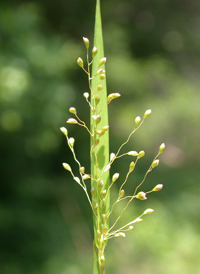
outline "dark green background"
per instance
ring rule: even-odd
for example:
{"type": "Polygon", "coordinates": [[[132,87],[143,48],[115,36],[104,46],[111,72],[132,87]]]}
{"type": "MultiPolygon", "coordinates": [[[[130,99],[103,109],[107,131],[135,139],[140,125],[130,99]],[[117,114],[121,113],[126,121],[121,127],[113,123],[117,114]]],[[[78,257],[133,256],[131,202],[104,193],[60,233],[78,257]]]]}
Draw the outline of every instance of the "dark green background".
{"type": "MultiPolygon", "coordinates": [[[[0,274],[78,274],[91,273],[92,255],[92,220],[90,208],[82,190],[72,179],[69,173],[62,168],[62,162],[69,163],[77,176],[77,169],[63,135],[59,129],[70,116],[68,109],[76,106],[79,116],[89,124],[89,110],[82,94],[88,90],[87,77],[76,64],[76,59],[80,56],[85,60],[85,49],[81,36],[87,36],[92,43],[93,37],[95,0],[52,0],[24,1],[0,1],[0,181],[0,274]]],[[[141,129],[133,137],[123,152],[131,150],[145,150],[146,156],[141,160],[128,182],[125,191],[131,193],[142,178],[162,142],[166,143],[166,152],[160,157],[161,165],[150,174],[141,190],[148,191],[158,183],[165,184],[162,192],[150,194],[146,201],[134,202],[124,216],[122,224],[131,221],[147,208],[154,208],[155,212],[151,215],[145,216],[143,223],[136,224],[134,232],[128,233],[125,239],[118,238],[111,240],[108,244],[106,255],[107,274],[178,274],[199,273],[200,265],[199,202],[200,153],[200,2],[195,0],[147,0],[102,0],[102,16],[104,33],[105,53],[107,60],[107,80],[109,93],[118,92],[122,95],[120,99],[113,101],[109,108],[111,152],[115,152],[133,129],[135,116],[142,116],[146,109],[152,108],[152,114],[141,129]]],[[[79,160],[89,172],[89,136],[82,127],[68,125],[69,136],[75,138],[75,149],[79,160]]],[[[119,172],[121,180],[126,174],[131,158],[127,157],[116,162],[110,174],[119,172]]],[[[120,205],[113,215],[114,219],[120,211],[120,205]]],[[[113,187],[113,197],[118,189],[113,187]]]]}

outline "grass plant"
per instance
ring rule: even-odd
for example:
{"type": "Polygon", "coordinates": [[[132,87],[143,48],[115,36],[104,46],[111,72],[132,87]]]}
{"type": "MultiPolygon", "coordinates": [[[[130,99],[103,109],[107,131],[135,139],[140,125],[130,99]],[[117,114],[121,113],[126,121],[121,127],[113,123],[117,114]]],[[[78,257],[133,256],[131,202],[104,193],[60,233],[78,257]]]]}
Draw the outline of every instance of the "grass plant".
{"type": "Polygon", "coordinates": [[[107,96],[106,79],[106,72],[105,68],[106,58],[104,54],[103,39],[100,6],[100,0],[96,0],[96,7],[95,25],[94,36],[94,45],[90,53],[90,42],[88,38],[82,37],[86,48],[86,64],[80,56],[77,60],[77,63],[87,75],[89,91],[84,93],[83,95],[90,109],[90,127],[78,116],[77,111],[74,107],[70,107],[69,112],[75,116],[67,120],[67,124],[73,124],[84,127],[87,131],[90,137],[90,149],[91,171],[86,173],[84,166],[77,159],[74,147],[75,139],[68,136],[68,130],[64,127],[60,128],[66,137],[68,145],[79,168],[79,176],[75,175],[68,163],[63,163],[63,167],[70,172],[75,182],[82,188],[86,195],[90,205],[93,215],[94,234],[93,253],[93,274],[105,274],[105,250],[108,240],[115,237],[125,237],[127,231],[133,231],[135,224],[142,221],[142,217],[155,211],[149,208],[132,220],[121,227],[117,227],[118,222],[129,205],[135,199],[146,200],[149,193],[162,190],[163,185],[159,184],[149,191],[138,191],[143,184],[147,176],[153,169],[159,165],[159,161],[158,157],[165,149],[165,143],[161,144],[157,154],[150,165],[142,180],[137,186],[131,195],[126,195],[124,189],[130,175],[134,170],[138,161],[146,155],[143,150],[138,152],[133,150],[126,153],[121,154],[121,150],[129,141],[132,136],[142,125],[151,114],[151,109],[146,110],[142,119],[139,115],[135,118],[134,127],[124,143],[119,147],[116,153],[109,153],[109,133],[108,110],[108,105],[114,100],[122,95],[118,93],[112,93],[107,96]],[[110,192],[114,183],[119,179],[120,173],[114,172],[110,180],[110,172],[113,162],[122,157],[131,156],[134,160],[131,161],[126,176],[119,189],[117,199],[110,205],[110,192]],[[119,215],[113,223],[109,226],[109,220],[117,204],[123,200],[127,201],[125,206],[119,215]],[[91,181],[91,187],[87,182],[91,181]]]}

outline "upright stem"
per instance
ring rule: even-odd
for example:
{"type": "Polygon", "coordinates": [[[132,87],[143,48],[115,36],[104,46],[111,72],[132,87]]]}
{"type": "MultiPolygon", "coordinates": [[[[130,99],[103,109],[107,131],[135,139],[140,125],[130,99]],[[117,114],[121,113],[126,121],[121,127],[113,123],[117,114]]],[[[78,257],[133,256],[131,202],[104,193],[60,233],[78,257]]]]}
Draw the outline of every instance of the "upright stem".
{"type": "MultiPolygon", "coordinates": [[[[91,141],[90,143],[91,147],[91,187],[94,191],[93,197],[93,204],[95,211],[93,215],[94,233],[93,263],[93,274],[105,274],[104,261],[104,252],[105,244],[102,236],[103,234],[103,228],[109,228],[108,220],[103,220],[102,215],[105,214],[108,216],[110,207],[109,182],[109,171],[106,171],[103,175],[103,168],[109,164],[109,135],[107,130],[104,135],[100,137],[96,134],[96,130],[101,130],[104,126],[108,126],[108,111],[107,107],[108,106],[104,107],[107,101],[107,97],[106,80],[100,80],[98,75],[91,80],[91,84],[92,94],[94,95],[98,93],[100,97],[100,101],[97,106],[92,95],[91,98],[91,104],[94,109],[90,112],[91,122],[90,131],[92,132],[91,141]],[[101,118],[101,122],[97,124],[92,117],[92,116],[100,114],[101,118]],[[106,189],[107,193],[104,200],[102,198],[102,191],[106,189]],[[99,84],[103,85],[103,89],[98,92],[97,85],[99,84]],[[99,181],[103,181],[103,186],[99,188],[99,181]],[[99,138],[99,144],[95,146],[95,141],[96,143],[99,138]],[[102,223],[104,225],[102,228],[102,223]]],[[[98,69],[100,59],[104,57],[103,39],[101,19],[100,0],[97,0],[96,3],[95,26],[94,33],[94,45],[98,50],[97,56],[94,58],[92,66],[92,76],[94,76],[98,69]]],[[[105,69],[105,66],[100,67],[105,69]]]]}

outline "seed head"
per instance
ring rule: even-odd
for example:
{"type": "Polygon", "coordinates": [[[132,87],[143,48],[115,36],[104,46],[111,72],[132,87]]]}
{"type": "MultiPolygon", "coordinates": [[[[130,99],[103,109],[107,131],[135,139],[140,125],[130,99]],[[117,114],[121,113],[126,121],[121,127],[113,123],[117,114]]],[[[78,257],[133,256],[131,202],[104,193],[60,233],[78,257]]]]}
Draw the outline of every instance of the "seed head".
{"type": "Polygon", "coordinates": [[[96,120],[97,125],[101,120],[101,119],[100,115],[93,115],[92,118],[95,122],[96,120]]]}
{"type": "Polygon", "coordinates": [[[162,143],[159,148],[159,154],[163,153],[165,149],[165,145],[166,144],[162,143]]]}
{"type": "Polygon", "coordinates": [[[69,112],[75,115],[77,114],[75,113],[77,113],[75,108],[74,107],[70,107],[69,112]]]}
{"type": "Polygon", "coordinates": [[[102,194],[101,192],[101,197],[102,199],[105,198],[107,190],[106,192],[106,188],[105,190],[103,190],[102,194]]]}
{"type": "Polygon", "coordinates": [[[96,125],[98,125],[99,124],[101,120],[101,116],[99,115],[93,115],[92,118],[95,122],[96,120],[96,125]]]}
{"type": "Polygon", "coordinates": [[[92,50],[92,57],[94,58],[96,55],[98,51],[96,47],[94,46],[92,50]]]}
{"type": "Polygon", "coordinates": [[[87,99],[88,99],[89,95],[89,94],[90,93],[86,92],[82,95],[87,99]]]}
{"type": "Polygon", "coordinates": [[[119,194],[120,198],[124,196],[125,192],[123,189],[120,191],[120,196],[119,194]]]}
{"type": "Polygon", "coordinates": [[[107,215],[105,214],[102,215],[104,222],[108,221],[107,220],[107,215]]]}
{"type": "Polygon", "coordinates": [[[130,163],[129,172],[132,172],[133,171],[135,167],[135,163],[133,161],[130,163]]]}
{"type": "Polygon", "coordinates": [[[138,156],[138,153],[135,151],[129,151],[127,154],[131,156],[138,156]]]}
{"type": "Polygon", "coordinates": [[[108,171],[111,167],[110,165],[106,165],[108,166],[104,166],[103,170],[104,172],[108,171]]]}
{"type": "Polygon", "coordinates": [[[96,104],[97,106],[100,100],[100,96],[97,94],[95,94],[93,98],[94,98],[96,104]]]}
{"type": "Polygon", "coordinates": [[[96,130],[96,134],[100,135],[98,136],[100,137],[105,133],[100,130],[96,130]]]}
{"type": "Polygon", "coordinates": [[[77,120],[73,118],[69,118],[66,122],[66,123],[73,124],[78,124],[77,120]]]}
{"type": "Polygon", "coordinates": [[[75,139],[71,137],[70,139],[69,137],[69,145],[72,149],[73,148],[75,140],[75,139]]]}
{"type": "Polygon", "coordinates": [[[101,180],[98,184],[100,191],[102,189],[103,185],[103,180],[101,180]]]}
{"type": "Polygon", "coordinates": [[[66,128],[65,127],[61,127],[60,129],[62,133],[66,136],[68,135],[68,132],[66,128]]]}
{"type": "Polygon", "coordinates": [[[83,61],[81,57],[80,56],[77,60],[77,64],[82,68],[83,68],[83,61]]]}
{"type": "Polygon", "coordinates": [[[149,115],[150,117],[151,111],[151,109],[150,109],[146,110],[146,112],[144,114],[144,119],[146,119],[149,115]]]}
{"type": "Polygon", "coordinates": [[[135,119],[135,126],[137,127],[141,120],[140,116],[137,116],[135,119]]]}
{"type": "Polygon", "coordinates": [[[84,174],[85,170],[85,167],[80,167],[79,169],[80,173],[84,174]]]}
{"type": "Polygon", "coordinates": [[[100,74],[100,80],[104,80],[106,77],[106,75],[104,74],[100,74]]]}
{"type": "Polygon", "coordinates": [[[109,94],[107,98],[107,102],[109,102],[116,98],[120,97],[122,95],[118,93],[112,93],[110,94],[109,94]]]}
{"type": "Polygon", "coordinates": [[[74,180],[78,183],[80,183],[80,179],[78,177],[74,177],[74,180]]]}
{"type": "Polygon", "coordinates": [[[82,176],[83,180],[85,180],[90,179],[90,175],[89,174],[85,174],[82,176]]]}
{"type": "Polygon", "coordinates": [[[91,110],[93,113],[96,112],[96,108],[91,106],[91,110]]]}
{"type": "Polygon", "coordinates": [[[152,191],[159,191],[163,188],[163,184],[159,184],[155,186],[152,191]]]}
{"type": "Polygon", "coordinates": [[[101,135],[102,135],[102,131],[100,130],[96,130],[96,134],[101,135]]]}
{"type": "Polygon", "coordinates": [[[66,163],[64,163],[62,164],[65,169],[71,172],[71,167],[66,163]]]}
{"type": "Polygon", "coordinates": [[[110,156],[110,162],[112,162],[113,161],[115,157],[115,153],[111,153],[110,156]]]}
{"type": "Polygon", "coordinates": [[[89,47],[89,39],[85,37],[83,37],[83,40],[85,45],[88,50],[89,47]]]}
{"type": "Polygon", "coordinates": [[[101,130],[102,132],[106,132],[109,128],[109,126],[104,126],[101,130]]]}
{"type": "Polygon", "coordinates": [[[142,221],[144,220],[140,218],[136,218],[132,223],[137,223],[142,221]]]}
{"type": "Polygon", "coordinates": [[[125,233],[121,232],[118,233],[117,234],[116,232],[115,237],[121,237],[119,236],[123,237],[126,237],[125,233]]]}
{"type": "Polygon", "coordinates": [[[98,91],[101,91],[103,89],[103,85],[98,85],[97,88],[98,91]]]}
{"type": "Polygon", "coordinates": [[[143,213],[142,215],[146,215],[151,213],[155,211],[152,209],[146,209],[143,213]]]}
{"type": "Polygon", "coordinates": [[[140,192],[136,195],[136,197],[137,199],[142,200],[146,200],[147,199],[146,194],[146,193],[142,191],[140,192]]]}
{"type": "Polygon", "coordinates": [[[113,183],[118,179],[119,175],[119,173],[115,173],[112,177],[112,181],[113,183]]]}
{"type": "Polygon", "coordinates": [[[140,151],[137,158],[139,159],[143,157],[144,157],[145,153],[143,150],[141,151],[140,151]]]}
{"type": "Polygon", "coordinates": [[[101,68],[100,70],[99,68],[96,74],[97,75],[101,74],[105,72],[105,70],[101,68]]]}
{"type": "Polygon", "coordinates": [[[101,67],[104,63],[105,65],[106,59],[106,57],[103,57],[99,62],[99,67],[101,67]]]}
{"type": "Polygon", "coordinates": [[[157,159],[153,161],[152,166],[151,164],[152,169],[158,166],[159,164],[159,159],[157,159]]]}

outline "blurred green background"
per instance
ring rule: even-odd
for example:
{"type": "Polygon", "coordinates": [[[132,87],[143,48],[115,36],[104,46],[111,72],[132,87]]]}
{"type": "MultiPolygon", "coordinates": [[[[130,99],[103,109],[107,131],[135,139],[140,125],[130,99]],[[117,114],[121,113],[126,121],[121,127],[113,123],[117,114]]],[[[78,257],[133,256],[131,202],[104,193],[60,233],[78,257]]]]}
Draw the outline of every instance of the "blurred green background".
{"type": "MultiPolygon", "coordinates": [[[[0,196],[0,274],[77,274],[92,273],[92,224],[91,211],[84,193],[72,179],[69,173],[62,168],[61,162],[68,162],[76,173],[77,169],[60,128],[70,116],[68,110],[70,106],[76,107],[81,118],[89,124],[89,111],[82,94],[88,90],[86,76],[76,64],[76,60],[80,55],[85,61],[85,49],[82,39],[83,35],[93,40],[95,0],[67,0],[19,0],[0,1],[0,159],[1,163],[0,196]]],[[[134,202],[124,215],[124,222],[131,221],[147,208],[152,208],[156,211],[151,215],[145,216],[143,223],[136,224],[134,232],[128,233],[125,239],[118,238],[110,240],[106,252],[106,266],[108,274],[179,274],[200,273],[200,218],[200,190],[199,186],[200,170],[200,76],[200,2],[195,0],[188,1],[170,0],[102,0],[102,16],[104,32],[105,52],[107,59],[107,73],[108,93],[119,92],[123,97],[112,102],[109,109],[111,152],[116,152],[118,148],[132,130],[136,116],[142,116],[146,109],[152,108],[152,115],[132,138],[124,151],[145,149],[146,155],[139,163],[126,186],[126,193],[132,193],[135,186],[139,183],[162,142],[166,144],[166,152],[160,157],[161,165],[150,174],[141,190],[148,191],[158,183],[165,184],[161,192],[149,195],[147,200],[134,202]]],[[[69,124],[68,129],[70,136],[76,138],[75,147],[78,159],[89,171],[89,136],[83,129],[69,124]]],[[[127,157],[120,160],[114,165],[111,173],[119,172],[122,179],[126,174],[131,158],[127,157]]],[[[113,215],[114,219],[120,209],[120,205],[113,215]]],[[[113,187],[114,195],[117,189],[113,187]]]]}

